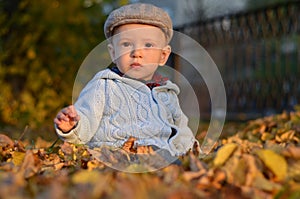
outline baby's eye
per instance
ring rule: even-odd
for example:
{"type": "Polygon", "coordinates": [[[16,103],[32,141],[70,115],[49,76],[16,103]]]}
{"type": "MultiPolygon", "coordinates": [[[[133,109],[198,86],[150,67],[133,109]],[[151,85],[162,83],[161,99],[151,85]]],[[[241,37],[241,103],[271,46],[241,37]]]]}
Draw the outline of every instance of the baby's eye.
{"type": "Polygon", "coordinates": [[[121,44],[123,47],[127,47],[131,46],[131,43],[130,42],[124,42],[121,44]]]}
{"type": "Polygon", "coordinates": [[[146,42],[145,47],[149,48],[153,47],[153,44],[149,43],[147,43],[146,42]]]}

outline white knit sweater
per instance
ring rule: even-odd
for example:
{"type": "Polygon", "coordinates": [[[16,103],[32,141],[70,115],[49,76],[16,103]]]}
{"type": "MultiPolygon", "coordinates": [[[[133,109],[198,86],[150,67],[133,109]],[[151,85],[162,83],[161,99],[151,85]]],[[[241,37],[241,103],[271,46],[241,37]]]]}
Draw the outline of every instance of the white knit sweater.
{"type": "Polygon", "coordinates": [[[188,125],[188,119],[181,110],[178,99],[179,89],[176,85],[169,81],[167,81],[166,85],[155,87],[151,90],[148,86],[139,81],[120,76],[108,68],[96,74],[93,78],[82,91],[78,99],[74,105],[81,118],[76,128],[66,134],[56,128],[57,135],[67,142],[86,144],[91,147],[97,147],[105,145],[121,147],[129,137],[134,137],[138,140],[134,143],[140,146],[154,145],[162,149],[166,149],[174,156],[178,156],[183,154],[193,147],[194,142],[196,141],[194,136],[188,125]],[[176,134],[170,138],[172,128],[175,129],[176,134]]]}

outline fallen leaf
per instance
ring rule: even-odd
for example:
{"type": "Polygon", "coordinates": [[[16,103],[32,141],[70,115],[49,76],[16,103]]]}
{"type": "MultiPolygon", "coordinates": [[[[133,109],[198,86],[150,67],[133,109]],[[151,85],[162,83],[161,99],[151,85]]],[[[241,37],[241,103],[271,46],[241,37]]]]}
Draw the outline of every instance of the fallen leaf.
{"type": "Polygon", "coordinates": [[[15,166],[20,166],[23,162],[25,155],[25,153],[23,152],[14,151],[12,154],[12,161],[15,166]]]}
{"type": "Polygon", "coordinates": [[[207,170],[207,165],[200,161],[194,154],[195,153],[190,152],[189,155],[189,166],[191,171],[207,170]]]}
{"type": "Polygon", "coordinates": [[[248,186],[252,186],[255,176],[256,178],[256,173],[260,173],[260,169],[258,167],[256,159],[258,159],[253,156],[253,155],[248,154],[244,154],[243,157],[243,158],[247,164],[247,172],[245,181],[245,185],[248,186]]]}
{"type": "Polygon", "coordinates": [[[11,148],[14,147],[14,142],[7,136],[3,134],[0,134],[0,146],[3,147],[7,147],[11,148]]]}
{"type": "Polygon", "coordinates": [[[67,155],[72,155],[73,153],[73,147],[70,143],[66,142],[65,141],[63,145],[61,145],[61,149],[64,154],[67,155]]]}
{"type": "Polygon", "coordinates": [[[218,167],[224,164],[226,161],[231,155],[237,147],[237,145],[233,143],[228,143],[230,144],[227,144],[222,147],[218,150],[215,158],[213,162],[214,166],[218,167]]]}
{"type": "Polygon", "coordinates": [[[35,142],[35,147],[38,148],[49,148],[47,147],[51,146],[52,143],[45,140],[39,137],[38,137],[35,142]]]}
{"type": "Polygon", "coordinates": [[[300,182],[300,160],[296,160],[298,161],[291,161],[289,162],[288,173],[289,177],[293,179],[298,182],[300,182]]]}
{"type": "Polygon", "coordinates": [[[261,140],[263,141],[270,140],[274,139],[274,135],[270,133],[266,132],[263,132],[261,136],[261,140]]]}
{"type": "Polygon", "coordinates": [[[282,153],[284,156],[299,160],[300,160],[300,147],[290,146],[286,148],[282,153]]]}
{"type": "Polygon", "coordinates": [[[295,131],[294,130],[290,130],[284,133],[280,136],[281,141],[283,141],[283,142],[292,140],[295,134],[295,131]]]}
{"type": "Polygon", "coordinates": [[[260,149],[262,150],[258,150],[256,153],[258,156],[263,162],[276,176],[278,180],[283,180],[286,178],[287,172],[287,163],[284,157],[276,153],[271,150],[265,149],[260,149]]]}
{"type": "Polygon", "coordinates": [[[25,179],[29,178],[36,174],[40,169],[41,166],[40,161],[39,159],[35,158],[33,152],[31,150],[27,150],[26,154],[25,155],[24,160],[20,168],[19,173],[24,176],[25,179]]]}
{"type": "Polygon", "coordinates": [[[105,166],[104,164],[99,161],[98,162],[95,158],[94,160],[88,161],[87,164],[87,169],[90,171],[94,169],[99,168],[103,169],[105,166]]]}
{"type": "Polygon", "coordinates": [[[228,173],[230,172],[232,179],[232,184],[240,186],[245,184],[246,180],[247,170],[248,164],[249,163],[244,160],[246,159],[239,158],[241,159],[236,158],[236,164],[231,166],[235,166],[233,167],[228,167],[227,172],[228,173]]]}
{"type": "Polygon", "coordinates": [[[104,180],[99,172],[95,170],[90,171],[86,170],[80,170],[72,176],[72,182],[75,184],[95,184],[100,181],[104,180]]]}
{"type": "Polygon", "coordinates": [[[60,158],[59,157],[57,154],[50,154],[46,156],[43,161],[43,165],[50,166],[55,165],[61,162],[60,158]]]}
{"type": "Polygon", "coordinates": [[[220,170],[216,170],[214,173],[214,175],[213,179],[212,184],[216,189],[220,189],[226,180],[227,177],[225,171],[220,170]]]}
{"type": "Polygon", "coordinates": [[[200,178],[202,175],[206,173],[206,172],[205,170],[201,170],[196,172],[190,171],[184,172],[182,176],[183,176],[183,179],[189,182],[190,181],[194,179],[200,178]]]}

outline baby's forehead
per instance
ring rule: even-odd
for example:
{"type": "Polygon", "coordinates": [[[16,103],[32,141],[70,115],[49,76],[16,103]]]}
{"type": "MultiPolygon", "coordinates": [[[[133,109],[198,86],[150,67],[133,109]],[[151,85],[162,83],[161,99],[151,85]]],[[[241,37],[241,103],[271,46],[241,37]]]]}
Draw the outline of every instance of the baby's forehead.
{"type": "Polygon", "coordinates": [[[154,39],[158,39],[161,41],[165,41],[165,33],[158,27],[150,25],[140,24],[125,24],[127,25],[122,25],[115,28],[113,37],[116,38],[126,38],[124,37],[135,39],[133,38],[154,39]]]}
{"type": "Polygon", "coordinates": [[[130,34],[131,30],[133,32],[141,32],[145,31],[147,32],[149,31],[154,32],[158,32],[164,34],[164,32],[159,27],[151,25],[143,24],[124,24],[126,25],[121,25],[115,28],[114,30],[114,34],[123,33],[127,32],[128,33],[130,34]]]}

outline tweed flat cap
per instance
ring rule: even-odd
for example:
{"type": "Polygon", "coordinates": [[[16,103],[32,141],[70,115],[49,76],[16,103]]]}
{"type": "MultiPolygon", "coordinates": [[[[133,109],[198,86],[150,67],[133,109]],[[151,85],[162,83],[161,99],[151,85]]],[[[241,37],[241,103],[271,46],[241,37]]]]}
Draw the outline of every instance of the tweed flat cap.
{"type": "Polygon", "coordinates": [[[111,37],[115,28],[121,25],[130,24],[146,24],[156,26],[162,29],[166,36],[167,42],[169,43],[173,35],[172,21],[170,17],[167,12],[162,9],[151,4],[139,3],[135,3],[133,4],[129,4],[121,7],[111,12],[106,21],[104,25],[104,31],[106,38],[111,37]]]}

